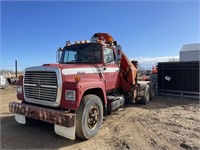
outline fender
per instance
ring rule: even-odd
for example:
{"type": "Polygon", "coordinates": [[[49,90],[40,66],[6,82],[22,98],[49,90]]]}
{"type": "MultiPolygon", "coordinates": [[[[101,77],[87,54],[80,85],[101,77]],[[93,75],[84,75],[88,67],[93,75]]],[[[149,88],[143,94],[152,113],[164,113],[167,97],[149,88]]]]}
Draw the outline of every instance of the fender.
{"type": "Polygon", "coordinates": [[[78,109],[81,102],[81,100],[85,93],[91,90],[97,90],[97,89],[101,90],[103,94],[103,98],[102,100],[104,104],[107,104],[106,94],[105,89],[105,85],[101,80],[97,79],[84,79],[77,83],[74,81],[69,81],[65,83],[66,86],[64,86],[63,87],[62,98],[60,107],[61,106],[62,108],[76,110],[78,109]],[[76,92],[75,97],[76,95],[75,101],[69,100],[68,101],[65,97],[65,91],[67,90],[71,90],[76,92]],[[66,85],[71,85],[69,86],[66,85]]]}

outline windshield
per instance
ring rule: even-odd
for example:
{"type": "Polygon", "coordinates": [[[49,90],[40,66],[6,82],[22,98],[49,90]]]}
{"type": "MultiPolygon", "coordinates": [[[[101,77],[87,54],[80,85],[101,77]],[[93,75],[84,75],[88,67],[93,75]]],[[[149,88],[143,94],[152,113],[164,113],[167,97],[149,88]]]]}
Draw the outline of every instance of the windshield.
{"type": "Polygon", "coordinates": [[[100,44],[94,43],[90,43],[88,44],[84,44],[72,45],[64,48],[63,52],[62,50],[62,55],[60,61],[60,63],[64,63],[68,64],[73,63],[100,63],[102,61],[101,52],[101,48],[102,48],[100,44]]]}

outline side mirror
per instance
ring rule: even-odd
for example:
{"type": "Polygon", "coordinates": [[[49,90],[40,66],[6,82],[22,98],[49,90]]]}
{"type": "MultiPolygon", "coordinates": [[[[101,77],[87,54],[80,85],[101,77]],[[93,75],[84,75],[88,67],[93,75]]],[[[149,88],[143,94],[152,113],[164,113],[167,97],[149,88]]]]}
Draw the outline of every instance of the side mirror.
{"type": "Polygon", "coordinates": [[[117,50],[115,51],[117,51],[116,54],[116,63],[119,64],[121,63],[122,53],[123,52],[119,49],[117,50]]]}
{"type": "Polygon", "coordinates": [[[62,50],[58,50],[56,56],[56,62],[60,63],[61,62],[62,50]]]}

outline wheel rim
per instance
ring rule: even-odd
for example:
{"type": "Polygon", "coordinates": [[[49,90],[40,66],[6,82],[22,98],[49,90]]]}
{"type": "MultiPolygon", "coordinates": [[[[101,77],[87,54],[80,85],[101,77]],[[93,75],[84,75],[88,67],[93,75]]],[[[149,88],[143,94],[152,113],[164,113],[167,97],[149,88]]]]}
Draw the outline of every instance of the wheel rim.
{"type": "Polygon", "coordinates": [[[99,108],[95,105],[94,105],[90,107],[88,115],[88,126],[90,129],[94,129],[96,126],[98,122],[99,118],[99,108]]]}

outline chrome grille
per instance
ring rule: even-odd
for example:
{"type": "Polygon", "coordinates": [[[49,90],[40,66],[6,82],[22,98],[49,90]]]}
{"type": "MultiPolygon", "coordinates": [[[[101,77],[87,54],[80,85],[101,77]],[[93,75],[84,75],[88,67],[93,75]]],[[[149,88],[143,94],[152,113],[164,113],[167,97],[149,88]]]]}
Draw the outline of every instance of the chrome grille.
{"type": "Polygon", "coordinates": [[[44,101],[48,101],[55,102],[57,97],[57,94],[58,86],[56,72],[50,71],[27,71],[25,72],[24,83],[24,87],[25,97],[28,98],[44,101]]]}

